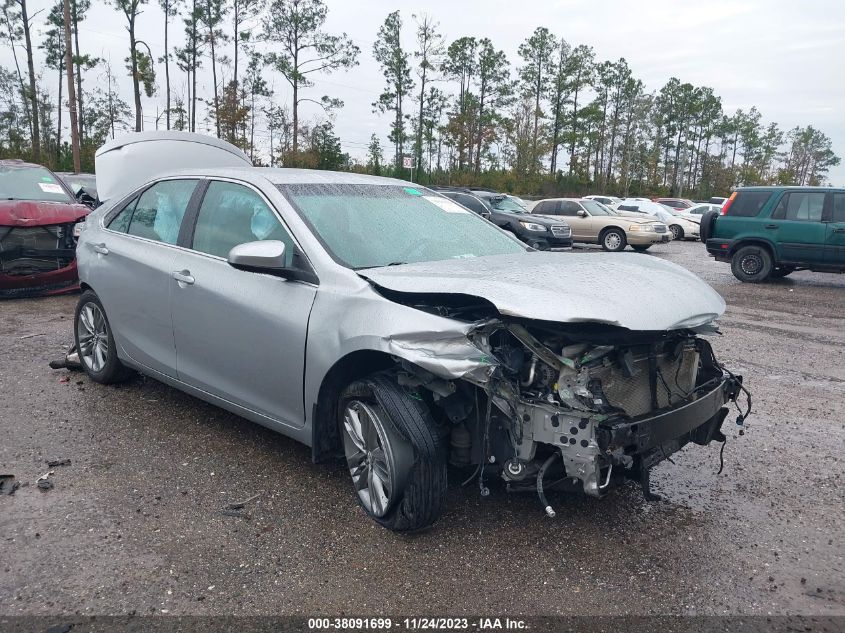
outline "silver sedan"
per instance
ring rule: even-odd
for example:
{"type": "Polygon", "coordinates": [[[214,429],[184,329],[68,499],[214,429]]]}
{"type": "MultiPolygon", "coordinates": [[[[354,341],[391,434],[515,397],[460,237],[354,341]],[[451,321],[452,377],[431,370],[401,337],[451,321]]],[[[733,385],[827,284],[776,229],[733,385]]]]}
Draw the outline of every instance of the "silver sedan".
{"type": "Polygon", "coordinates": [[[443,511],[449,463],[486,493],[491,476],[506,480],[511,489],[536,490],[547,513],[554,514],[545,494],[549,488],[574,487],[598,497],[626,477],[638,478],[648,494],[648,469],[687,443],[720,440],[726,402],[737,397],[742,382],[720,367],[702,334],[711,331],[725,304],[709,286],[684,269],[657,259],[621,254],[569,254],[536,252],[454,202],[413,183],[353,174],[245,167],[165,173],[112,199],[89,216],[79,239],[78,260],[83,292],[75,312],[76,343],[86,372],[95,382],[114,383],[137,371],[310,445],[314,460],[345,459],[358,500],[368,516],[394,531],[429,527],[443,511]]]}

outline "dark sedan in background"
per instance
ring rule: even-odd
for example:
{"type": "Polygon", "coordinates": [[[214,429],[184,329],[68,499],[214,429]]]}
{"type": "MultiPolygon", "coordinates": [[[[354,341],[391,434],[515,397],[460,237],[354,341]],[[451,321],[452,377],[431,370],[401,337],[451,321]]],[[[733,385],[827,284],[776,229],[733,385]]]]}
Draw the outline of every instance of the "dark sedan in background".
{"type": "Polygon", "coordinates": [[[524,209],[515,199],[505,194],[457,188],[431,187],[442,195],[446,196],[487,219],[501,228],[512,233],[523,242],[539,250],[568,247],[572,247],[572,234],[570,226],[562,219],[533,214],[524,209]]]}

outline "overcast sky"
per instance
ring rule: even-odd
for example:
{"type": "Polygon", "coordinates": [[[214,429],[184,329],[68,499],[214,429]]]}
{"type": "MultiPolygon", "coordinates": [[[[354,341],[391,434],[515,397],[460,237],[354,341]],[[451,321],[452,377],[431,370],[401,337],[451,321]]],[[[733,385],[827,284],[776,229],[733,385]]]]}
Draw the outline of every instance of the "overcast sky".
{"type": "MultiPolygon", "coordinates": [[[[371,105],[381,91],[384,82],[370,51],[378,29],[388,13],[399,8],[406,23],[405,47],[413,47],[413,14],[423,11],[435,18],[449,41],[461,36],[489,37],[517,65],[517,47],[538,26],[544,26],[573,45],[593,45],[598,60],[626,58],[635,76],[643,80],[648,91],[657,91],[672,75],[685,82],[713,87],[727,113],[757,105],[765,123],[776,121],[785,131],[797,125],[813,124],[833,139],[834,151],[845,161],[845,2],[838,0],[560,0],[515,2],[511,0],[428,0],[423,3],[404,0],[327,0],[329,12],[327,32],[346,32],[361,49],[360,65],[353,70],[319,78],[309,97],[330,94],[346,101],[334,122],[346,152],[362,157],[372,131],[386,139],[390,116],[373,114],[371,105]]],[[[103,1],[93,0],[89,16],[80,30],[82,51],[111,60],[115,73],[121,73],[128,46],[124,17],[103,1]]],[[[163,53],[163,18],[156,0],[151,0],[138,20],[138,36],[148,42],[157,58],[163,53]]],[[[159,68],[159,95],[144,102],[145,128],[155,128],[156,107],[164,108],[164,72],[159,68]]],[[[290,93],[283,79],[268,72],[266,77],[275,87],[278,101],[289,101],[290,93]]],[[[44,9],[35,19],[38,32],[52,0],[29,0],[30,13],[44,9]]],[[[831,170],[832,183],[845,187],[845,164],[831,170]]],[[[171,39],[180,45],[183,40],[181,21],[173,24],[171,39]]],[[[128,77],[121,77],[123,97],[131,103],[131,87],[128,77]]],[[[3,48],[0,59],[7,68],[13,63],[7,46],[3,48]]],[[[208,68],[204,86],[197,93],[208,94],[211,73],[208,68]]],[[[174,90],[184,93],[184,78],[177,75],[174,90]]],[[[99,80],[97,69],[87,75],[88,86],[99,80]]],[[[52,91],[56,89],[57,76],[44,78],[52,91]]],[[[305,110],[306,116],[316,116],[315,110],[305,110]]]]}

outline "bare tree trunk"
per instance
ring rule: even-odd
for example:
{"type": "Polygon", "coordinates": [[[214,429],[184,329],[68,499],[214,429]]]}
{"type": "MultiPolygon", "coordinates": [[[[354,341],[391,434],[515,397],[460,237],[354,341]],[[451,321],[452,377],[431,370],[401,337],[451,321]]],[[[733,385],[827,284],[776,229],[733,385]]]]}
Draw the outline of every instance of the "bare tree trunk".
{"type": "Polygon", "coordinates": [[[138,132],[142,131],[143,127],[140,90],[137,60],[137,52],[136,48],[137,44],[135,37],[135,14],[127,15],[129,24],[128,28],[130,41],[130,60],[133,85],[135,112],[135,131],[138,132]]]}
{"type": "Polygon", "coordinates": [[[197,35],[196,0],[193,0],[192,4],[191,21],[192,19],[191,30],[191,63],[192,73],[191,96],[191,113],[190,132],[196,132],[196,83],[197,41],[197,35]]]}
{"type": "Polygon", "coordinates": [[[168,43],[170,2],[167,3],[165,13],[164,36],[164,55],[165,69],[166,91],[166,126],[167,130],[171,130],[171,122],[170,118],[171,110],[171,91],[169,69],[169,50],[168,43]]]}
{"type": "Polygon", "coordinates": [[[60,66],[59,68],[58,96],[57,109],[57,120],[56,153],[56,164],[58,169],[60,167],[61,151],[62,125],[62,97],[63,93],[64,71],[60,66]]]}
{"type": "MultiPolygon", "coordinates": [[[[84,131],[84,116],[83,97],[81,71],[82,72],[81,66],[77,63],[76,70],[77,95],[78,109],[78,119],[80,143],[84,141],[85,136],[84,131]]],[[[74,40],[75,54],[77,59],[81,59],[79,46],[78,23],[78,18],[76,6],[76,0],[72,0],[72,20],[74,40]]]]}
{"type": "Polygon", "coordinates": [[[65,60],[66,76],[68,87],[69,117],[70,115],[71,138],[74,172],[78,174],[81,169],[79,136],[78,133],[76,108],[77,104],[74,92],[74,79],[72,53],[70,43],[71,39],[70,18],[70,0],[63,0],[64,25],[65,33],[65,60]]]}
{"type": "MultiPolygon", "coordinates": [[[[297,154],[298,148],[298,137],[299,133],[298,124],[298,108],[299,104],[298,95],[298,86],[299,82],[296,76],[298,73],[298,48],[294,54],[294,79],[292,83],[293,91],[293,102],[292,122],[293,128],[292,132],[293,136],[292,145],[292,152],[294,156],[297,154]]],[[[295,30],[295,46],[299,46],[298,32],[295,30]]]]}
{"type": "MultiPolygon", "coordinates": [[[[238,73],[239,51],[238,42],[239,38],[240,0],[234,0],[233,13],[233,19],[234,37],[233,41],[234,47],[233,70],[233,81],[236,88],[238,85],[238,73]]],[[[234,94],[237,100],[237,89],[234,94]]]]}
{"type": "Polygon", "coordinates": [[[214,29],[211,12],[211,3],[208,1],[206,6],[207,12],[207,18],[209,22],[209,39],[211,47],[211,55],[213,82],[214,107],[215,113],[216,136],[220,138],[219,107],[219,102],[218,87],[216,67],[215,39],[214,29]]]}
{"type": "MultiPolygon", "coordinates": [[[[255,121],[255,92],[253,89],[251,92],[251,112],[252,114],[250,118],[250,161],[254,163],[254,143],[255,121]]],[[[235,99],[237,99],[237,94],[235,94],[235,99]]]]}
{"type": "Polygon", "coordinates": [[[31,106],[33,159],[36,163],[40,161],[41,142],[40,137],[40,124],[38,112],[38,103],[32,46],[29,20],[27,11],[26,0],[19,0],[21,8],[21,16],[23,25],[29,77],[29,98],[31,106]]]}

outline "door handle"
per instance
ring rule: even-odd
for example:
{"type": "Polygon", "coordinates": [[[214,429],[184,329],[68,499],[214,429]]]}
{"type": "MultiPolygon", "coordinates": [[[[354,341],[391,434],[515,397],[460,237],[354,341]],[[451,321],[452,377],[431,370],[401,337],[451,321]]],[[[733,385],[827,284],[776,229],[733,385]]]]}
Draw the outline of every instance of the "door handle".
{"type": "Polygon", "coordinates": [[[105,243],[101,243],[97,244],[93,244],[92,248],[96,252],[103,255],[107,255],[109,253],[109,249],[106,247],[105,243]]]}
{"type": "Polygon", "coordinates": [[[190,271],[183,270],[181,271],[173,271],[171,274],[172,278],[181,284],[191,285],[194,284],[195,280],[193,276],[191,276],[190,271]]]}
{"type": "Polygon", "coordinates": [[[770,229],[777,229],[779,225],[775,224],[768,224],[763,226],[765,227],[763,228],[770,229]]]}
{"type": "Polygon", "coordinates": [[[833,228],[833,233],[845,233],[845,228],[835,228],[834,230],[833,228]]]}

